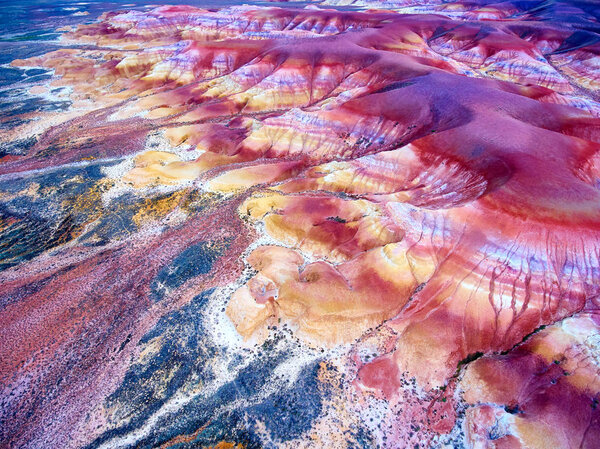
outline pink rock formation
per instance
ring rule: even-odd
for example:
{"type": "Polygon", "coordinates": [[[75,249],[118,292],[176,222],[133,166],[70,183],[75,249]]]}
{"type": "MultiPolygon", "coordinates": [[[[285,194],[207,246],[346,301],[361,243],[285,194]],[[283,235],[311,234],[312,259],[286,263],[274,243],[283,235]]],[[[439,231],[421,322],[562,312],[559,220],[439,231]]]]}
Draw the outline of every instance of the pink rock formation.
{"type": "MultiPolygon", "coordinates": [[[[375,396],[389,405],[387,446],[402,447],[412,440],[431,441],[455,427],[459,407],[466,406],[466,443],[474,447],[596,447],[600,426],[596,410],[598,390],[596,301],[600,293],[600,217],[599,166],[598,44],[567,47],[573,28],[513,17],[518,8],[508,3],[491,6],[441,3],[433,9],[463,21],[437,15],[403,15],[391,11],[341,12],[333,10],[239,7],[217,12],[182,6],[160,7],[149,12],[107,13],[99,23],[79,27],[64,38],[93,46],[59,51],[14,64],[54,67],[61,84],[72,86],[81,108],[42,136],[32,154],[3,161],[0,172],[9,174],[98,157],[133,155],[131,168],[115,182],[137,189],[167,185],[182,188],[191,182],[208,192],[239,197],[239,217],[263,228],[277,244],[256,247],[246,259],[255,274],[231,296],[226,312],[240,334],[252,343],[263,342],[272,326],[286,326],[313,347],[374,347],[375,358],[349,357],[354,370],[353,387],[364,402],[375,396]],[[196,152],[188,158],[166,151],[142,151],[143,137],[151,130],[162,130],[172,146],[196,152]],[[416,379],[415,404],[404,407],[410,377],[416,379]],[[421,415],[419,430],[409,431],[405,420],[421,415]],[[105,143],[90,148],[82,142],[101,140],[105,143]],[[544,326],[549,326],[524,343],[524,338],[544,326]],[[51,143],[57,150],[45,153],[51,143]]],[[[4,377],[18,369],[34,346],[14,341],[1,354],[4,377]]]]}

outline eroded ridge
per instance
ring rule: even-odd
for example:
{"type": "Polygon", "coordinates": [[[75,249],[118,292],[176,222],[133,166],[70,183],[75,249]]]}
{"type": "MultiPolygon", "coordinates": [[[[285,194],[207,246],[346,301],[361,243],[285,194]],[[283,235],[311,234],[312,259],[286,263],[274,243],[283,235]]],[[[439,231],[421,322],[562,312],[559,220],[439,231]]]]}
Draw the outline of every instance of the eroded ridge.
{"type": "MultiPolygon", "coordinates": [[[[30,445],[68,434],[77,446],[215,444],[209,434],[234,443],[345,447],[358,444],[398,447],[461,444],[476,448],[596,447],[600,430],[598,403],[598,297],[600,293],[600,144],[598,42],[567,23],[558,24],[508,3],[475,6],[456,3],[452,13],[402,14],[392,11],[341,12],[336,10],[233,7],[218,12],[183,6],[104,14],[99,22],[69,31],[62,37],[66,48],[13,65],[55,68],[54,84],[71,88],[72,107],[62,113],[32,115],[5,138],[36,134],[36,143],[25,153],[6,154],[0,167],[3,178],[11,180],[72,166],[119,161],[84,193],[86,215],[33,260],[14,250],[15,267],[3,272],[2,334],[9,343],[0,352],[2,381],[12,393],[2,406],[6,442],[30,445]],[[241,274],[243,257],[249,274],[214,314],[227,316],[240,336],[237,347],[254,347],[253,361],[282,331],[318,360],[312,419],[282,435],[253,407],[269,393],[249,385],[226,396],[228,376],[212,378],[198,367],[182,372],[192,361],[169,362],[168,351],[192,353],[218,364],[219,352],[205,340],[201,356],[187,338],[203,327],[192,319],[202,312],[202,291],[229,284],[241,274]],[[251,418],[234,420],[239,432],[219,433],[210,426],[219,415],[195,415],[185,407],[201,396],[203,409],[243,400],[251,418]],[[97,242],[102,217],[125,196],[145,201],[131,207],[132,222],[127,236],[97,242]],[[105,335],[134,341],[136,346],[99,363],[95,349],[80,347],[89,330],[88,320],[102,320],[93,340],[100,354],[105,335]],[[45,402],[34,391],[60,379],[71,363],[82,370],[45,402]],[[60,405],[68,416],[42,436],[40,422],[60,405]],[[99,297],[89,318],[75,310],[93,293],[99,297]],[[160,420],[176,411],[187,417],[179,430],[160,420]],[[138,406],[134,389],[146,387],[152,406],[138,406]],[[201,384],[217,391],[211,400],[203,396],[201,384]],[[31,323],[30,313],[42,307],[45,316],[31,323]],[[70,346],[78,348],[75,361],[64,355],[70,346]],[[57,338],[52,327],[59,322],[66,333],[57,338]],[[359,425],[368,441],[349,431],[359,425]],[[270,243],[249,245],[260,234],[270,243]],[[128,265],[138,281],[120,273],[128,265]]],[[[450,11],[451,5],[433,3],[428,12],[450,11]]],[[[19,195],[39,196],[37,188],[25,185],[19,195]]],[[[7,226],[27,226],[12,216],[7,226]]]]}

